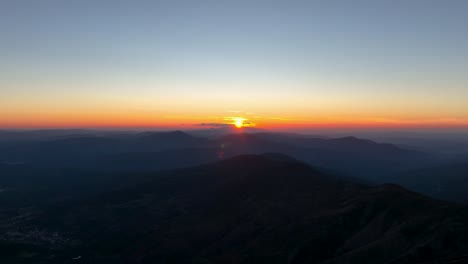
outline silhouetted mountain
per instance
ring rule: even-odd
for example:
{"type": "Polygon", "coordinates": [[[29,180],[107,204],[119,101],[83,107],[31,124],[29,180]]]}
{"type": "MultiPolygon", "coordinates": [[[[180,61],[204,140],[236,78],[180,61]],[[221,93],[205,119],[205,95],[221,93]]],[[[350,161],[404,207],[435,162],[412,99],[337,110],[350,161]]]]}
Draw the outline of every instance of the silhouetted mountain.
{"type": "Polygon", "coordinates": [[[88,198],[41,208],[3,212],[0,223],[3,245],[2,263],[66,263],[74,258],[85,263],[379,263],[420,263],[458,258],[468,253],[468,208],[433,200],[395,185],[386,185],[371,187],[344,182],[279,153],[263,155],[245,155],[207,165],[139,176],[125,188],[88,198]]]}
{"type": "Polygon", "coordinates": [[[403,185],[409,188],[440,199],[468,203],[467,185],[468,181],[468,162],[461,162],[461,161],[439,166],[410,171],[391,179],[393,181],[403,185]]]}
{"type": "Polygon", "coordinates": [[[314,165],[326,168],[355,177],[376,182],[383,182],[395,173],[412,168],[418,168],[423,167],[435,161],[432,157],[424,153],[412,150],[403,149],[391,144],[379,143],[368,140],[351,137],[332,139],[275,135],[271,135],[266,137],[262,134],[237,134],[235,135],[229,135],[218,139],[218,145],[224,146],[223,150],[227,156],[233,156],[241,154],[255,154],[267,152],[281,152],[314,165]]]}
{"type": "Polygon", "coordinates": [[[222,159],[221,158],[218,150],[213,148],[181,148],[179,149],[170,149],[162,151],[152,152],[129,152],[106,156],[96,160],[94,168],[104,169],[108,171],[150,171],[166,169],[172,169],[193,166],[211,162],[222,159]]]}
{"type": "Polygon", "coordinates": [[[96,131],[80,129],[44,129],[42,130],[0,130],[0,142],[23,141],[46,140],[50,140],[55,139],[59,137],[69,136],[74,134],[85,135],[92,135],[96,133],[96,131]]]}
{"type": "Polygon", "coordinates": [[[215,138],[206,138],[196,137],[181,131],[132,133],[105,132],[92,134],[87,131],[73,131],[68,137],[63,135],[63,131],[54,134],[61,135],[51,140],[46,137],[42,140],[34,141],[24,141],[0,142],[0,162],[27,164],[32,172],[38,170],[37,175],[45,175],[47,170],[68,169],[85,170],[92,174],[103,172],[153,171],[151,170],[181,168],[215,161],[243,154],[259,154],[269,152],[280,152],[340,175],[377,183],[386,182],[397,174],[410,169],[421,168],[436,164],[433,158],[422,152],[400,148],[394,145],[378,143],[368,140],[353,137],[335,138],[324,138],[295,134],[255,133],[244,133],[230,134],[215,138]]]}
{"type": "Polygon", "coordinates": [[[161,149],[176,148],[185,148],[202,147],[206,146],[207,142],[205,139],[192,136],[184,132],[180,131],[172,131],[170,132],[146,132],[138,134],[134,139],[132,143],[137,145],[141,149],[144,145],[148,148],[153,148],[153,152],[156,149],[163,150],[161,149]]]}
{"type": "Polygon", "coordinates": [[[180,131],[172,132],[148,132],[131,135],[116,135],[98,136],[94,135],[82,136],[72,136],[58,139],[37,141],[30,142],[8,143],[0,144],[0,161],[19,162],[31,164],[42,167],[83,167],[96,166],[96,161],[110,156],[124,153],[139,152],[151,152],[167,150],[169,149],[203,147],[207,146],[207,141],[202,138],[197,138],[180,131]]]}
{"type": "Polygon", "coordinates": [[[287,142],[287,143],[298,147],[307,148],[329,150],[336,150],[342,152],[351,152],[354,154],[366,154],[371,153],[374,155],[396,155],[401,154],[405,155],[410,154],[416,154],[415,151],[412,151],[398,147],[394,145],[386,143],[379,143],[366,139],[360,139],[352,136],[339,138],[324,138],[305,136],[294,136],[280,137],[280,135],[274,137],[277,142],[287,142]]]}

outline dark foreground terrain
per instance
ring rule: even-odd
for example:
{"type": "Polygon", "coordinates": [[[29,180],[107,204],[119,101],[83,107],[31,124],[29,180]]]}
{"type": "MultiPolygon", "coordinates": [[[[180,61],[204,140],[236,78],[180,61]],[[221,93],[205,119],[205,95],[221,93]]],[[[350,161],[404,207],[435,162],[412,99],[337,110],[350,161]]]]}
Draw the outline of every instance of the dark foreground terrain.
{"type": "Polygon", "coordinates": [[[134,175],[131,181],[82,196],[70,197],[28,207],[6,206],[0,213],[0,263],[217,263],[412,263],[466,263],[468,259],[468,207],[439,201],[409,191],[396,185],[367,186],[349,182],[323,173],[305,164],[279,154],[243,155],[208,165],[163,172],[134,175]]]}

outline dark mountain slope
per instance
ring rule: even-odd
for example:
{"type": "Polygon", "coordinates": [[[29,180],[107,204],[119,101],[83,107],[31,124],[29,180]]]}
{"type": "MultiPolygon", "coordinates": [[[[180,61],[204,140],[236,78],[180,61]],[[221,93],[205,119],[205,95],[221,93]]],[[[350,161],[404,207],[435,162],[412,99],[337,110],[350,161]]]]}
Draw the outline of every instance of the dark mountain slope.
{"type": "Polygon", "coordinates": [[[22,245],[9,252],[10,263],[37,263],[48,258],[50,262],[61,263],[79,255],[87,263],[416,263],[431,260],[454,258],[468,253],[468,217],[467,208],[433,200],[394,185],[371,187],[344,182],[285,156],[277,154],[259,155],[245,155],[208,165],[149,175],[123,189],[84,200],[43,208],[37,211],[29,211],[28,217],[5,217],[0,226],[8,231],[1,238],[6,241],[35,246],[26,250],[22,245]],[[42,236],[33,236],[34,231],[42,236]]]}
{"type": "Polygon", "coordinates": [[[144,132],[136,135],[133,139],[133,143],[140,147],[145,146],[153,150],[158,149],[182,148],[201,147],[205,147],[208,142],[206,139],[192,136],[184,132],[180,131],[170,131],[168,132],[144,132]]]}
{"type": "Polygon", "coordinates": [[[114,155],[129,153],[154,152],[179,149],[211,147],[206,139],[194,137],[181,131],[173,131],[169,132],[147,132],[134,135],[127,135],[123,136],[117,135],[98,136],[94,135],[76,136],[72,136],[58,139],[28,142],[10,143],[4,143],[0,144],[0,162],[18,162],[30,164],[39,167],[66,167],[95,168],[96,164],[96,160],[109,158],[114,155]]]}
{"type": "Polygon", "coordinates": [[[378,143],[372,141],[350,137],[329,139],[290,134],[246,133],[231,134],[216,138],[209,139],[195,137],[180,131],[169,132],[149,132],[129,134],[73,134],[68,137],[61,137],[50,140],[46,138],[40,141],[10,142],[0,142],[0,162],[17,163],[27,164],[34,168],[46,169],[71,168],[110,172],[150,170],[179,168],[217,161],[221,158],[227,158],[245,154],[259,154],[267,152],[280,152],[318,167],[325,168],[336,173],[372,182],[379,183],[387,182],[389,177],[406,170],[420,168],[430,165],[436,164],[434,158],[420,152],[400,148],[394,145],[378,143]]]}
{"type": "Polygon", "coordinates": [[[396,182],[414,190],[430,195],[439,199],[468,203],[468,196],[467,192],[468,188],[468,162],[464,161],[458,161],[452,163],[416,170],[412,170],[404,173],[390,180],[396,182]]]}
{"type": "Polygon", "coordinates": [[[262,134],[234,134],[219,138],[217,141],[219,146],[223,146],[223,151],[226,157],[230,157],[242,154],[257,154],[267,152],[277,152],[284,153],[305,162],[364,180],[372,181],[378,183],[386,182],[390,176],[405,170],[424,167],[434,162],[433,157],[421,152],[400,148],[391,144],[377,143],[370,140],[360,139],[353,137],[330,139],[303,137],[272,135],[266,137],[262,134]]]}

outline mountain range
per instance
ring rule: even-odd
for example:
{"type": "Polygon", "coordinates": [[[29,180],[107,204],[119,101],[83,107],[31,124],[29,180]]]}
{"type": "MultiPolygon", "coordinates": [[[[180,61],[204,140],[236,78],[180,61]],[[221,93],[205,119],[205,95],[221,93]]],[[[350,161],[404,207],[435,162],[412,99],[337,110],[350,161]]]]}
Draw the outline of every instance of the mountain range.
{"type": "Polygon", "coordinates": [[[468,247],[468,207],[435,200],[391,184],[369,186],[344,180],[282,154],[264,154],[260,155],[243,155],[209,164],[174,170],[132,175],[132,180],[121,186],[102,185],[99,192],[85,197],[58,200],[34,207],[4,210],[0,219],[2,263],[296,263],[460,263],[452,260],[467,261],[468,247]]]}

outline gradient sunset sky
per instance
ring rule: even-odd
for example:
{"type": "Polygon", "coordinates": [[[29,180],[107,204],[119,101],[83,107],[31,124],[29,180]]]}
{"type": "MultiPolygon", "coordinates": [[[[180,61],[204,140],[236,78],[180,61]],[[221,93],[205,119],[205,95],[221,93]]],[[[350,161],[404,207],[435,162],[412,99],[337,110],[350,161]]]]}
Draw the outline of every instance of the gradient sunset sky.
{"type": "Polygon", "coordinates": [[[221,0],[159,1],[94,1],[2,0],[0,4],[0,128],[110,127],[197,128],[235,122],[235,117],[242,117],[245,125],[263,128],[352,127],[468,127],[468,1],[461,0],[287,1],[225,1],[221,0]]]}

